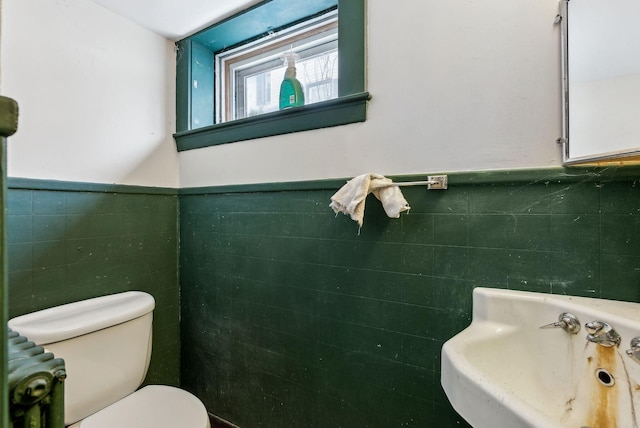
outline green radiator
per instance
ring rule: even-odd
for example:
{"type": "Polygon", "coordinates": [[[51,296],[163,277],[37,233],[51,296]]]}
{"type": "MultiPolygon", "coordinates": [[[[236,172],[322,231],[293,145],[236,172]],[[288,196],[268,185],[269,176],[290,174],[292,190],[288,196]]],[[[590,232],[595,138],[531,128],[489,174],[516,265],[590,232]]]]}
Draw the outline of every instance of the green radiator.
{"type": "Polygon", "coordinates": [[[9,329],[8,336],[8,377],[10,428],[64,428],[64,380],[66,376],[64,360],[59,358],[55,358],[53,354],[45,351],[43,347],[37,346],[26,338],[9,329]]]}

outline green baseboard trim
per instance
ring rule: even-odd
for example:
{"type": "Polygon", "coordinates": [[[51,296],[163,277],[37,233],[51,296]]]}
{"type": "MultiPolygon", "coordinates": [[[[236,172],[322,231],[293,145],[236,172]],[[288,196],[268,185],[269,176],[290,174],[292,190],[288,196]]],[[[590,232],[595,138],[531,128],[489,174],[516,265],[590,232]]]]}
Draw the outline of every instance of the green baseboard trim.
{"type": "Polygon", "coordinates": [[[229,193],[249,193],[268,192],[318,190],[336,189],[340,187],[345,183],[347,179],[330,179],[326,180],[316,180],[306,181],[284,182],[262,183],[215,186],[210,186],[186,188],[182,188],[178,191],[180,195],[220,194],[229,193]]]}
{"type": "MultiPolygon", "coordinates": [[[[7,181],[7,188],[12,189],[116,193],[163,195],[186,195],[294,191],[339,189],[350,177],[318,180],[260,183],[180,188],[175,188],[65,181],[9,177],[7,181]]],[[[538,183],[543,182],[557,183],[564,182],[609,182],[633,179],[640,179],[640,166],[609,166],[607,167],[580,167],[498,170],[451,172],[430,172],[422,174],[400,175],[388,175],[387,177],[397,182],[406,181],[424,181],[428,175],[448,175],[449,187],[460,185],[474,185],[538,183]]]]}
{"type": "MultiPolygon", "coordinates": [[[[397,182],[408,181],[424,181],[430,175],[447,175],[449,188],[459,185],[481,185],[502,184],[500,185],[531,183],[611,182],[640,178],[640,166],[609,166],[607,167],[579,167],[499,170],[453,172],[431,172],[423,174],[399,175],[388,175],[387,177],[397,182]]],[[[269,192],[317,190],[336,190],[352,177],[347,178],[301,181],[247,184],[180,188],[179,195],[269,192]]]]}
{"type": "MultiPolygon", "coordinates": [[[[514,184],[547,182],[552,183],[593,182],[605,182],[624,181],[640,177],[640,166],[608,166],[604,167],[596,166],[571,166],[567,167],[561,167],[526,169],[502,170],[474,171],[449,173],[449,185],[456,184],[514,184]]],[[[447,174],[445,173],[431,173],[428,175],[447,174]]]]}
{"type": "Polygon", "coordinates": [[[162,195],[178,195],[178,189],[174,188],[140,186],[134,185],[112,184],[64,181],[37,179],[8,177],[8,189],[39,190],[62,191],[91,192],[102,193],[120,193],[139,194],[162,195]]]}

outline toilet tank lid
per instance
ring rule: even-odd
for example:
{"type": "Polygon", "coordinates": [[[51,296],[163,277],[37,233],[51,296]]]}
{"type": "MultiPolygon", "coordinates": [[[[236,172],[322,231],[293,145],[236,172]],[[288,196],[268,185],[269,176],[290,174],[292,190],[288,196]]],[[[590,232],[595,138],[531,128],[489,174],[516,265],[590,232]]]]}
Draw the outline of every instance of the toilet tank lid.
{"type": "Polygon", "coordinates": [[[75,302],[27,314],[11,319],[8,324],[11,329],[30,339],[38,345],[44,345],[69,339],[129,321],[152,312],[155,306],[155,299],[148,293],[136,291],[129,291],[75,302]]]}

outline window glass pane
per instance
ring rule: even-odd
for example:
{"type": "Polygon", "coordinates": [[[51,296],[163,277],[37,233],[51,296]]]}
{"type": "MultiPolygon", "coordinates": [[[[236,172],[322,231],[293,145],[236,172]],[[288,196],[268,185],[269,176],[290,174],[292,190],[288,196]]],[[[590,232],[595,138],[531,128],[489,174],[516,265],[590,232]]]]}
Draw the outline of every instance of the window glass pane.
{"type": "Polygon", "coordinates": [[[338,97],[338,36],[336,11],[334,10],[324,15],[315,17],[296,26],[234,48],[215,55],[216,68],[222,72],[217,73],[216,119],[217,123],[273,112],[279,109],[280,86],[284,78],[287,67],[283,58],[285,54],[294,53],[299,57],[296,61],[296,76],[303,88],[305,105],[338,97]]]}
{"type": "Polygon", "coordinates": [[[298,77],[305,89],[305,99],[307,103],[313,103],[332,99],[337,97],[338,71],[338,51],[335,49],[328,52],[314,56],[306,60],[302,61],[297,71],[298,77]]]}
{"type": "MultiPolygon", "coordinates": [[[[270,61],[271,67],[264,70],[264,64],[237,72],[235,81],[239,84],[236,90],[236,99],[235,118],[249,117],[278,110],[279,106],[279,95],[280,85],[285,75],[286,67],[280,60],[270,61]],[[273,66],[273,62],[280,62],[278,66],[273,66]],[[259,69],[258,73],[253,71],[259,69]]],[[[305,104],[309,104],[336,98],[338,85],[338,52],[336,47],[316,54],[314,49],[312,53],[296,63],[296,76],[302,85],[305,96],[305,104]]],[[[325,45],[325,49],[333,46],[325,45]]]]}

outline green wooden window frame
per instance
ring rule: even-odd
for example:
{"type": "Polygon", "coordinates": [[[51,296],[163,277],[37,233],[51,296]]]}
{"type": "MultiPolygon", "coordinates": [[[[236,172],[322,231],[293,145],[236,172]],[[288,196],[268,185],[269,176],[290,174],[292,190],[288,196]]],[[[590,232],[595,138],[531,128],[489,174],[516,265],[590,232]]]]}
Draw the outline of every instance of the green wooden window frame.
{"type": "Polygon", "coordinates": [[[365,121],[367,104],[370,96],[365,90],[365,0],[267,0],[193,35],[177,42],[176,107],[176,131],[174,135],[178,151],[182,151],[264,137],[365,121]],[[301,21],[335,7],[338,9],[338,45],[339,67],[338,98],[322,102],[222,123],[213,123],[214,113],[214,78],[215,74],[213,56],[220,51],[262,37],[272,31],[301,21]],[[192,122],[195,117],[210,118],[211,124],[194,129],[192,122]],[[192,83],[198,81],[197,87],[192,83]]]}

